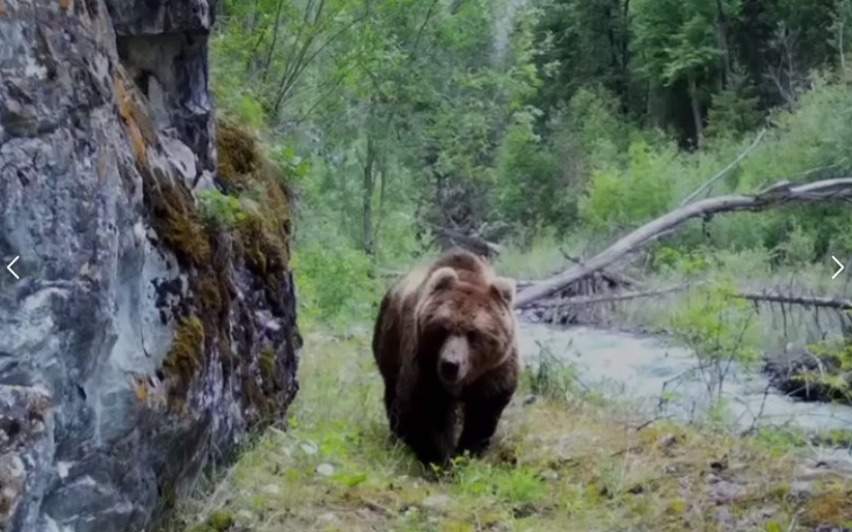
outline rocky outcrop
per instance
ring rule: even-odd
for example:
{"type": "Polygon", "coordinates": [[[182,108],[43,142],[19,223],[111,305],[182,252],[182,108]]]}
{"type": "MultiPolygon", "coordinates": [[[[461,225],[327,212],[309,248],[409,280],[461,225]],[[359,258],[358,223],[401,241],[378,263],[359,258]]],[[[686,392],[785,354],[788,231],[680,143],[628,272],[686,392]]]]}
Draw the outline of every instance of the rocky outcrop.
{"type": "Polygon", "coordinates": [[[286,192],[270,167],[260,159],[254,140],[229,127],[224,168],[217,168],[216,131],[208,88],[207,41],[214,11],[208,0],[0,0],[0,255],[4,265],[16,255],[18,279],[0,269],[0,530],[105,532],[150,529],[207,464],[228,457],[251,428],[280,416],[296,392],[297,336],[292,279],[288,267],[289,217],[286,192]],[[236,226],[211,221],[200,209],[199,192],[215,188],[224,192],[259,191],[257,202],[247,205],[236,226]]]}

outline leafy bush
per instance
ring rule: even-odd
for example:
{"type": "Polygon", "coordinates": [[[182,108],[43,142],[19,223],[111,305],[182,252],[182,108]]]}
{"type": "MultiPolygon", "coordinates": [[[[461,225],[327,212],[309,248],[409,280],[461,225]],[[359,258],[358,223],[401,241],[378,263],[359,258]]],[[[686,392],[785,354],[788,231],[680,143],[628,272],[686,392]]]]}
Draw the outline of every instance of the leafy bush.
{"type": "Polygon", "coordinates": [[[210,189],[201,192],[198,197],[201,204],[202,216],[206,222],[216,227],[225,228],[232,228],[238,223],[246,219],[248,215],[243,209],[239,198],[230,195],[224,194],[214,189],[210,189]]]}
{"type": "Polygon", "coordinates": [[[671,321],[675,337],[691,348],[697,357],[699,371],[703,378],[708,391],[717,401],[721,399],[724,383],[737,364],[746,366],[758,360],[760,352],[754,347],[757,343],[757,331],[752,309],[748,302],[733,297],[735,293],[734,285],[729,281],[723,281],[707,286],[703,286],[695,290],[679,308],[671,321]]]}
{"type": "Polygon", "coordinates": [[[323,238],[310,240],[297,245],[293,258],[293,268],[299,293],[300,317],[309,324],[320,320],[324,323],[331,324],[358,320],[363,321],[373,319],[381,293],[381,284],[376,280],[372,262],[366,254],[354,248],[343,238],[336,234],[332,229],[323,238]]]}
{"type": "Polygon", "coordinates": [[[641,222],[646,221],[667,211],[672,203],[673,184],[682,172],[676,148],[669,144],[657,148],[640,139],[631,144],[628,151],[629,161],[624,169],[614,166],[607,166],[593,173],[585,196],[580,200],[580,215],[591,227],[601,231],[633,226],[641,222]]]}
{"type": "Polygon", "coordinates": [[[535,368],[524,373],[530,393],[551,399],[564,400],[577,389],[578,384],[576,371],[575,367],[558,356],[546,345],[539,344],[539,354],[535,368]]]}

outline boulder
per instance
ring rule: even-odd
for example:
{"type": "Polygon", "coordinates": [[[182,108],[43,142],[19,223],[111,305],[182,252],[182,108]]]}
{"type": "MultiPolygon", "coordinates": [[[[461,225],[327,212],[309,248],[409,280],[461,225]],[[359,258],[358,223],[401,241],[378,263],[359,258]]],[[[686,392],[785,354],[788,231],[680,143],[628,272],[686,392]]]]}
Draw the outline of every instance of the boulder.
{"type": "Polygon", "coordinates": [[[240,228],[215,226],[206,220],[199,200],[201,187],[230,190],[220,178],[213,106],[208,89],[207,43],[215,9],[208,0],[0,0],[0,257],[3,267],[17,255],[16,278],[0,268],[0,531],[105,531],[152,530],[207,464],[228,459],[252,430],[281,417],[297,391],[296,368],[300,340],[296,326],[294,286],[288,264],[290,227],[285,188],[267,177],[260,185],[274,191],[276,213],[254,212],[240,228]]]}

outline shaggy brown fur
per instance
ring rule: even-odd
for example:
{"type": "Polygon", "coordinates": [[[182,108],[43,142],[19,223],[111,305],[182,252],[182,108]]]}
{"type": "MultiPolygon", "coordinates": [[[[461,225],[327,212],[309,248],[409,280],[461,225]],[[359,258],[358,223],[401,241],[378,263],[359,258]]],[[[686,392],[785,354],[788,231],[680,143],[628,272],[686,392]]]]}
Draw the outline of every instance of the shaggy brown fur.
{"type": "Polygon", "coordinates": [[[391,430],[412,448],[423,463],[446,464],[454,453],[468,451],[477,455],[486,448],[496,428],[501,414],[515,390],[519,372],[519,359],[516,338],[516,325],[512,310],[514,286],[511,281],[496,276],[490,266],[480,258],[465,251],[457,250],[448,253],[429,266],[414,270],[396,284],[383,299],[374,332],[373,349],[376,361],[385,383],[385,404],[391,430]],[[461,434],[457,430],[460,414],[463,419],[461,434]]]}

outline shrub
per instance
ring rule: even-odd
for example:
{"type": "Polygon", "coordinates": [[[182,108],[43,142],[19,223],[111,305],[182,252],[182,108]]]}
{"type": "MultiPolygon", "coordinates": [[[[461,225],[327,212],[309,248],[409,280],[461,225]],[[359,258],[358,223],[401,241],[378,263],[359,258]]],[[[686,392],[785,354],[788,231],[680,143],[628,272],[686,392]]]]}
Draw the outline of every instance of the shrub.
{"type": "Polygon", "coordinates": [[[753,311],[748,302],[734,298],[735,288],[731,282],[723,280],[711,285],[698,288],[685,301],[676,312],[672,322],[674,335],[693,350],[697,358],[700,373],[710,394],[718,402],[721,398],[725,380],[735,368],[735,364],[748,365],[756,361],[760,352],[754,347],[757,343],[756,324],[753,318],[753,311]]]}
{"type": "Polygon", "coordinates": [[[201,204],[202,217],[204,218],[205,222],[216,227],[229,229],[234,227],[238,223],[246,219],[247,213],[243,210],[239,198],[222,193],[214,189],[210,189],[201,192],[198,197],[201,204]]]}
{"type": "Polygon", "coordinates": [[[382,285],[375,278],[373,265],[369,256],[353,247],[330,228],[322,240],[311,240],[297,244],[293,259],[293,267],[299,292],[300,314],[301,319],[310,323],[321,319],[323,323],[348,322],[358,320],[372,319],[380,297],[382,285]]]}
{"type": "Polygon", "coordinates": [[[682,172],[676,148],[670,144],[657,148],[640,139],[632,143],[629,148],[629,160],[624,170],[613,165],[594,172],[586,192],[580,203],[581,217],[593,228],[601,230],[634,226],[661,214],[668,210],[672,203],[673,184],[682,172]]]}

